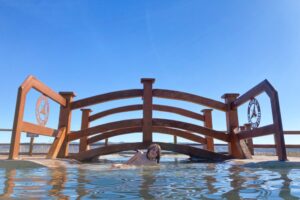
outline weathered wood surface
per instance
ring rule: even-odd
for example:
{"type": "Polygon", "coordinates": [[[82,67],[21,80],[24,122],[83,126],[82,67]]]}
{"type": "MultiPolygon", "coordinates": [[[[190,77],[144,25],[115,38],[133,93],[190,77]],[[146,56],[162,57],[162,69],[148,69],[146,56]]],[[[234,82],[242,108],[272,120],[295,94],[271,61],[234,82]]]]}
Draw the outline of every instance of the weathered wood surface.
{"type": "Polygon", "coordinates": [[[181,100],[194,103],[212,108],[223,111],[226,111],[226,106],[224,103],[210,99],[196,95],[188,93],[171,90],[159,89],[153,89],[153,96],[156,97],[172,99],[177,100],[181,100]]]}
{"type": "MultiPolygon", "coordinates": [[[[93,149],[70,156],[70,158],[72,158],[76,159],[80,161],[88,161],[98,156],[111,154],[120,152],[124,151],[142,149],[147,149],[147,147],[151,144],[149,143],[126,143],[124,144],[119,144],[109,145],[105,147],[101,147],[93,149]]],[[[202,149],[185,145],[158,142],[157,144],[159,144],[163,150],[171,151],[187,155],[198,158],[217,161],[220,161],[232,158],[230,157],[225,155],[212,152],[202,149]]]]}
{"type": "Polygon", "coordinates": [[[268,80],[265,80],[260,83],[235,100],[232,105],[233,107],[237,107],[243,104],[248,101],[249,101],[249,99],[253,98],[264,92],[266,92],[270,97],[272,94],[274,89],[270,83],[269,84],[268,80]]]}
{"type": "Polygon", "coordinates": [[[237,134],[239,139],[239,140],[251,138],[256,137],[264,136],[272,134],[274,134],[275,128],[274,130],[274,125],[272,124],[273,125],[268,125],[261,127],[250,130],[241,131],[241,132],[237,134]]]}
{"type": "Polygon", "coordinates": [[[68,136],[68,141],[71,141],[82,138],[83,137],[90,136],[94,134],[118,129],[134,127],[138,127],[142,126],[142,120],[140,119],[131,119],[129,120],[123,120],[115,122],[112,122],[96,126],[86,129],[78,131],[71,132],[68,136]]]}
{"type": "Polygon", "coordinates": [[[173,120],[164,119],[160,119],[154,118],[153,121],[153,126],[169,127],[181,129],[204,135],[216,138],[217,139],[228,142],[229,140],[228,135],[221,131],[218,131],[207,128],[200,126],[184,122],[173,120]]]}
{"type": "Polygon", "coordinates": [[[41,126],[27,122],[23,121],[22,126],[22,131],[24,132],[28,132],[40,135],[50,136],[52,137],[56,137],[57,135],[57,130],[55,129],[50,128],[41,126]]]}
{"type": "MultiPolygon", "coordinates": [[[[89,109],[81,109],[82,113],[81,130],[85,130],[85,129],[89,128],[89,118],[90,112],[93,110],[89,109]]],[[[88,137],[84,137],[80,139],[79,149],[80,153],[82,151],[84,151],[88,149],[87,138],[88,137]]]]}
{"type": "Polygon", "coordinates": [[[72,102],[71,109],[76,109],[85,107],[100,103],[107,102],[107,101],[123,99],[129,98],[140,97],[143,95],[143,90],[141,89],[134,89],[130,90],[125,90],[108,93],[90,97],[72,102]]]}
{"type": "MultiPolygon", "coordinates": [[[[202,111],[204,115],[204,127],[211,129],[213,128],[212,121],[212,109],[203,109],[202,111]]],[[[210,151],[214,151],[214,144],[213,137],[206,136],[206,142],[205,149],[210,151]]]]}
{"type": "Polygon", "coordinates": [[[66,127],[63,127],[59,129],[58,132],[59,137],[55,138],[53,142],[50,147],[50,148],[46,157],[48,159],[55,159],[58,155],[59,151],[61,148],[65,139],[66,135],[66,127]]]}
{"type": "Polygon", "coordinates": [[[143,120],[142,124],[143,130],[143,142],[146,142],[151,143],[153,139],[152,136],[152,109],[153,103],[152,88],[152,84],[153,84],[155,80],[153,79],[141,79],[141,83],[143,83],[143,106],[143,120]]]}
{"type": "MultiPolygon", "coordinates": [[[[183,116],[191,118],[198,120],[204,121],[204,116],[200,114],[184,109],[170,106],[163,105],[153,104],[152,109],[155,110],[164,112],[168,112],[177,114],[183,116]]],[[[134,104],[136,105],[132,105],[115,108],[107,110],[94,114],[89,117],[89,121],[93,121],[106,116],[113,114],[124,112],[141,110],[143,109],[143,105],[141,104],[134,104]]]]}

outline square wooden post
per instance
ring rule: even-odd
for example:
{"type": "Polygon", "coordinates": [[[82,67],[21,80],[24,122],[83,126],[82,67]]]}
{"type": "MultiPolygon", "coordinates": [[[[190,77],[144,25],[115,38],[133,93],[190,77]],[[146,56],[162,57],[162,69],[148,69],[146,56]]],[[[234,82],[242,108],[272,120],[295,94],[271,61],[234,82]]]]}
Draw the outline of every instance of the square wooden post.
{"type": "Polygon", "coordinates": [[[59,94],[63,96],[66,100],[66,105],[65,107],[61,106],[60,108],[60,112],[58,129],[63,128],[61,127],[66,127],[66,131],[63,133],[65,134],[64,141],[60,150],[57,157],[62,158],[66,157],[68,156],[69,144],[67,135],[68,135],[70,131],[71,121],[71,115],[72,111],[71,108],[71,104],[73,100],[73,97],[77,96],[72,92],[60,92],[59,94]]]}
{"type": "MultiPolygon", "coordinates": [[[[90,113],[92,110],[90,109],[81,109],[82,113],[81,130],[83,130],[89,128],[89,123],[90,125],[89,120],[90,113]]],[[[80,139],[79,152],[82,152],[88,150],[89,148],[87,144],[87,137],[85,137],[80,139]]]]}
{"type": "MultiPolygon", "coordinates": [[[[204,116],[204,127],[211,129],[213,128],[212,123],[212,109],[205,109],[201,110],[204,116]]],[[[213,151],[214,153],[214,142],[212,137],[206,136],[206,142],[207,142],[205,146],[204,146],[206,150],[213,151]]]]}
{"type": "Polygon", "coordinates": [[[152,107],[153,103],[152,86],[155,81],[155,79],[149,78],[142,78],[141,81],[141,83],[143,83],[144,90],[143,91],[143,122],[142,126],[143,132],[143,142],[147,143],[151,143],[153,139],[152,138],[152,107]]]}
{"type": "Polygon", "coordinates": [[[234,131],[235,128],[239,127],[238,116],[237,109],[232,107],[231,105],[236,99],[239,95],[240,94],[231,93],[229,94],[225,94],[221,97],[224,99],[225,99],[225,104],[227,104],[226,118],[227,130],[228,133],[230,138],[230,141],[228,146],[229,150],[229,154],[233,156],[235,158],[245,158],[237,136],[235,132],[234,131]]]}

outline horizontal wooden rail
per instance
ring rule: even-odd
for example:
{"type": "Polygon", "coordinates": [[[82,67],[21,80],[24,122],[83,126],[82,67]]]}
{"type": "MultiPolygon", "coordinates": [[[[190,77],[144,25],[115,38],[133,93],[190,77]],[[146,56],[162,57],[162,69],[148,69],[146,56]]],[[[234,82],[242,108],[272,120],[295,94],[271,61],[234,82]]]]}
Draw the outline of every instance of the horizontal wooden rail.
{"type": "MultiPolygon", "coordinates": [[[[174,129],[166,127],[153,127],[153,132],[155,132],[163,134],[167,134],[176,136],[196,142],[198,142],[204,144],[206,143],[206,139],[198,135],[194,135],[193,133],[177,129],[174,129]]],[[[101,133],[98,135],[92,137],[87,140],[87,144],[89,144],[97,142],[101,140],[120,135],[131,133],[137,133],[142,132],[142,127],[130,127],[132,128],[127,128],[119,129],[101,133]]]]}
{"type": "Polygon", "coordinates": [[[284,134],[287,135],[300,135],[300,131],[284,131],[284,134]]]}
{"type": "MultiPolygon", "coordinates": [[[[254,148],[276,148],[276,145],[268,144],[255,144],[254,146],[253,144],[254,148]]],[[[285,145],[286,148],[300,148],[300,145],[285,145]]]]}
{"type": "Polygon", "coordinates": [[[268,125],[258,128],[253,129],[248,131],[243,131],[237,134],[238,135],[238,139],[240,140],[245,139],[256,137],[264,136],[272,134],[274,134],[275,129],[274,125],[268,125]]]}
{"type": "Polygon", "coordinates": [[[52,129],[50,128],[44,127],[27,122],[22,122],[22,131],[24,132],[28,132],[40,135],[50,136],[54,137],[58,137],[57,136],[58,131],[56,129],[52,129]]]}
{"type": "Polygon", "coordinates": [[[170,90],[160,89],[153,89],[153,96],[156,97],[171,99],[177,100],[181,100],[198,104],[202,105],[219,110],[224,111],[228,110],[227,109],[225,104],[221,102],[210,99],[196,95],[188,93],[170,90]]]}
{"type": "Polygon", "coordinates": [[[71,109],[76,109],[89,106],[96,104],[114,100],[124,99],[128,98],[141,97],[143,94],[143,90],[141,89],[133,89],[131,90],[125,90],[108,93],[95,96],[75,101],[71,104],[71,109]]]}
{"type": "Polygon", "coordinates": [[[142,119],[132,119],[128,120],[123,120],[115,122],[112,122],[85,129],[79,131],[71,132],[68,136],[68,141],[71,141],[79,139],[83,137],[90,136],[94,134],[100,133],[103,132],[115,130],[125,128],[135,127],[139,127],[142,126],[142,119]]]}
{"type": "Polygon", "coordinates": [[[169,127],[186,130],[189,131],[196,133],[202,134],[208,136],[213,137],[213,138],[228,142],[229,140],[229,139],[228,135],[223,132],[214,130],[200,126],[184,122],[173,120],[164,119],[160,119],[154,118],[152,123],[154,127],[155,126],[164,127],[169,127]]]}
{"type": "MultiPolygon", "coordinates": [[[[157,110],[158,111],[174,113],[180,115],[187,117],[188,117],[199,120],[204,121],[204,116],[200,114],[187,110],[175,107],[170,106],[160,105],[154,104],[152,107],[153,110],[157,110]]],[[[118,113],[131,111],[142,110],[144,105],[138,104],[135,105],[125,106],[103,111],[90,116],[89,119],[90,122],[95,120],[109,115],[118,113]]]]}

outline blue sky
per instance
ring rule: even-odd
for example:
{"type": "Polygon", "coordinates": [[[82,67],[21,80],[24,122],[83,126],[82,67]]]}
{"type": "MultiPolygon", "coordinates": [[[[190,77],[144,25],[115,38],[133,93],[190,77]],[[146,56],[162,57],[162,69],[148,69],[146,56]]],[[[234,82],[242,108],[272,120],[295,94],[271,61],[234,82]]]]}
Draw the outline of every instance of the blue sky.
{"type": "MultiPolygon", "coordinates": [[[[221,101],[222,94],[232,92],[242,94],[266,78],[277,90],[279,94],[284,130],[300,130],[299,102],[300,86],[299,76],[300,72],[300,2],[296,0],[286,1],[178,1],[174,0],[158,1],[123,1],[119,0],[105,1],[20,1],[0,0],[0,69],[1,77],[0,128],[12,128],[18,86],[19,86],[28,75],[33,75],[56,91],[74,91],[79,99],[107,92],[125,89],[141,88],[140,77],[156,78],[155,87],[183,91],[221,101]]],[[[38,94],[33,91],[29,94],[26,106],[25,120],[35,122],[34,109],[38,94]]],[[[269,99],[263,95],[259,98],[262,109],[262,124],[268,124],[271,118],[269,99]]],[[[133,103],[140,103],[140,99],[119,101],[92,108],[95,112],[119,105],[125,105],[133,103]]],[[[225,130],[225,115],[214,111],[213,116],[214,127],[219,130],[225,130]]],[[[58,106],[51,102],[49,126],[55,128],[57,124],[58,106]]],[[[132,117],[140,116],[139,111],[110,117],[96,123],[102,123],[132,117]]],[[[191,104],[161,100],[154,100],[163,103],[176,105],[196,111],[203,108],[191,104]]],[[[80,128],[80,111],[74,113],[72,129],[80,128]]],[[[246,123],[246,106],[239,108],[240,124],[246,123]]],[[[1,133],[0,142],[9,142],[10,133],[1,133]]],[[[186,120],[180,117],[158,112],[157,116],[186,120]]],[[[286,137],[287,143],[295,143],[296,137],[286,137]]],[[[265,137],[255,141],[263,143],[270,142],[265,137]]],[[[170,137],[156,136],[157,139],[168,140],[170,137]]],[[[136,138],[125,137],[117,140],[122,141],[136,138]]],[[[49,142],[49,138],[42,137],[38,140],[49,142]]],[[[23,137],[22,141],[28,141],[23,137]]]]}

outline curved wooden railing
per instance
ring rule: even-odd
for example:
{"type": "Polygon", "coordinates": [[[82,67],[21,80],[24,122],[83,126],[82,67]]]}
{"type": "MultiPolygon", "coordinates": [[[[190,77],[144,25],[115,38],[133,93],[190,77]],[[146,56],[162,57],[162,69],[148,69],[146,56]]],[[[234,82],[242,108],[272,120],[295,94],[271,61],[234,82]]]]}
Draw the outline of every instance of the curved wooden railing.
{"type": "MultiPolygon", "coordinates": [[[[14,122],[11,140],[9,159],[16,159],[18,158],[20,142],[21,132],[29,132],[41,135],[49,136],[57,138],[62,138],[61,135],[64,135],[66,128],[63,126],[59,127],[59,129],[53,129],[41,126],[24,121],[23,122],[24,109],[26,101],[26,97],[31,88],[33,88],[44,95],[50,98],[65,108],[67,101],[62,95],[57,93],[41,82],[34,77],[30,75],[21,85],[18,90],[17,102],[16,107],[14,122]]],[[[52,153],[47,156],[52,157],[57,157],[54,155],[60,147],[57,145],[61,143],[61,139],[56,139],[52,146],[51,151],[52,153]]]]}
{"type": "Polygon", "coordinates": [[[62,92],[58,94],[30,75],[19,88],[14,124],[14,128],[10,153],[10,159],[14,159],[18,156],[20,137],[21,131],[25,131],[55,137],[55,139],[48,153],[48,158],[63,157],[68,157],[68,146],[69,142],[80,139],[80,150],[77,157],[81,159],[87,159],[94,155],[101,155],[101,152],[113,152],[121,148],[127,149],[133,148],[125,145],[117,146],[112,151],[110,145],[97,150],[88,150],[88,145],[98,141],[119,135],[141,132],[143,137],[142,142],[135,146],[144,146],[153,142],[152,138],[154,132],[173,135],[175,144],[162,144],[165,148],[195,156],[205,157],[212,156],[216,158],[221,156],[213,152],[214,148],[213,139],[221,140],[229,143],[230,155],[236,158],[243,158],[247,157],[244,141],[256,137],[275,133],[275,139],[279,160],[286,160],[286,156],[282,126],[279,106],[278,95],[276,91],[267,80],[259,84],[240,97],[239,94],[223,94],[224,103],[196,95],[179,91],[160,89],[151,89],[155,79],[142,79],[143,89],[135,89],[118,91],[99,95],[75,101],[73,101],[74,92],[62,92]],[[33,88],[42,93],[61,105],[59,124],[57,130],[39,126],[28,122],[23,122],[23,117],[26,95],[31,88],[33,88]],[[239,127],[237,111],[238,107],[261,93],[266,92],[271,100],[273,119],[273,124],[255,129],[245,128],[236,134],[235,128],[239,127]],[[92,110],[86,107],[106,102],[115,100],[142,97],[143,104],[138,104],[119,107],[96,113],[91,115],[92,110]],[[202,114],[176,107],[165,105],[153,104],[153,97],[185,101],[208,107],[208,109],[202,110],[202,114]],[[112,114],[142,110],[142,118],[118,121],[89,127],[91,122],[112,114]],[[159,111],[172,113],[198,120],[204,123],[203,126],[193,124],[174,120],[164,119],[157,119],[152,117],[153,111],[159,111]],[[227,131],[225,132],[213,130],[212,121],[212,108],[226,113],[227,131]],[[178,136],[193,141],[204,144],[207,149],[199,151],[181,145],[177,145],[175,139],[178,136]],[[81,131],[70,132],[72,110],[81,109],[82,114],[81,131]],[[178,150],[179,147],[186,150],[178,150]]]}

